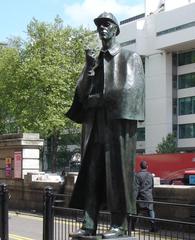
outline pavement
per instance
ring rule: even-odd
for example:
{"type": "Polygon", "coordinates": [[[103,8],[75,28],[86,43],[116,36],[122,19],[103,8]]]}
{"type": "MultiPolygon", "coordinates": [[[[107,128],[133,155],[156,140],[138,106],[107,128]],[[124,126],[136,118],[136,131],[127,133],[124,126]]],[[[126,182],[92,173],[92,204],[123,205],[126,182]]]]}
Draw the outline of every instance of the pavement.
{"type": "Polygon", "coordinates": [[[9,240],[42,240],[42,233],[43,223],[43,219],[41,215],[33,214],[22,212],[13,211],[9,211],[9,240]]]}
{"type": "MultiPolygon", "coordinates": [[[[9,240],[42,240],[43,217],[39,214],[22,212],[14,211],[9,211],[9,240]]],[[[195,234],[185,233],[181,233],[182,229],[180,229],[176,232],[172,232],[161,230],[163,231],[158,231],[154,233],[149,232],[148,230],[140,229],[136,229],[136,231],[132,233],[132,237],[138,240],[195,240],[195,234]]],[[[71,230],[81,227],[76,222],[64,221],[59,218],[55,220],[55,229],[56,227],[55,239],[63,240],[68,239],[68,236],[71,230]]]]}

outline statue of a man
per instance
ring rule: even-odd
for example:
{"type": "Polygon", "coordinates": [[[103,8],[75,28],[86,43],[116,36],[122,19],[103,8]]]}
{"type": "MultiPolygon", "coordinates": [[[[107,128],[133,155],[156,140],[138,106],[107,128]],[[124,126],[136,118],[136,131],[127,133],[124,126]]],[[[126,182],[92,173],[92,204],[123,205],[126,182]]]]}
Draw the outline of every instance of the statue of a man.
{"type": "Polygon", "coordinates": [[[103,238],[110,238],[123,236],[125,232],[125,225],[128,213],[136,213],[136,204],[134,190],[134,167],[136,148],[136,138],[137,120],[144,120],[144,76],[142,62],[140,56],[136,53],[121,48],[117,42],[116,37],[120,31],[118,22],[112,13],[103,12],[99,17],[94,19],[102,46],[99,55],[95,58],[92,50],[86,50],[86,64],[77,84],[73,103],[67,114],[69,118],[78,123],[82,123],[82,141],[81,145],[82,151],[81,167],[72,196],[70,207],[84,209],[84,221],[81,229],[70,235],[74,237],[89,235],[95,235],[97,224],[97,216],[102,204],[106,202],[106,205],[111,214],[111,227],[109,231],[103,234],[103,238]]]}

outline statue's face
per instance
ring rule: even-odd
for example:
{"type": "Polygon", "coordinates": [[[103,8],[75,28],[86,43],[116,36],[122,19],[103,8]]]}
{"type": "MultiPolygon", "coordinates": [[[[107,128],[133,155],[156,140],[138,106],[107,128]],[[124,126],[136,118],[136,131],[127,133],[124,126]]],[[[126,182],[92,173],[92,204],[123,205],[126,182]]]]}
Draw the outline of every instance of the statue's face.
{"type": "Polygon", "coordinates": [[[105,21],[98,25],[97,30],[99,34],[100,39],[103,40],[108,40],[115,36],[116,36],[117,28],[117,26],[113,23],[111,21],[107,20],[108,21],[105,21]]]}

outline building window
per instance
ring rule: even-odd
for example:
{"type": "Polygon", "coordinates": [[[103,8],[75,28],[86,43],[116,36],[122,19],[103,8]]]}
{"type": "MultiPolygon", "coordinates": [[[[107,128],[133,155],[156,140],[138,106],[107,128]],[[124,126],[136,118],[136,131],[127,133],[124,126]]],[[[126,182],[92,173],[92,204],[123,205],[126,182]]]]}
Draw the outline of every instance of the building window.
{"type": "Polygon", "coordinates": [[[195,87],[195,72],[192,73],[181,75],[178,76],[178,85],[179,89],[194,87],[195,87]]]}
{"type": "Polygon", "coordinates": [[[175,98],[173,98],[173,114],[176,115],[177,113],[177,99],[175,98]]]}
{"type": "Polygon", "coordinates": [[[192,97],[192,112],[195,113],[195,97],[192,97]]]}
{"type": "Polygon", "coordinates": [[[142,13],[142,14],[129,18],[122,21],[120,21],[120,25],[130,22],[137,20],[141,18],[144,18],[145,17],[145,13],[142,13]]]}
{"type": "Polygon", "coordinates": [[[183,124],[179,125],[179,137],[180,139],[187,138],[195,138],[195,123],[190,123],[192,124],[183,124]]]}
{"type": "Polygon", "coordinates": [[[132,39],[134,40],[130,40],[125,42],[120,43],[121,47],[122,47],[134,44],[136,43],[136,39],[132,39]]]}
{"type": "Polygon", "coordinates": [[[137,128],[137,141],[145,141],[145,128],[137,128]]]}
{"type": "Polygon", "coordinates": [[[188,97],[184,98],[180,98],[179,101],[179,115],[195,114],[195,97],[188,97]]]}
{"type": "Polygon", "coordinates": [[[192,52],[187,52],[178,54],[178,64],[179,66],[188,64],[195,63],[195,51],[190,51],[192,52]]]}
{"type": "Polygon", "coordinates": [[[177,75],[173,75],[172,80],[172,85],[173,89],[177,89],[177,75]]]}
{"type": "Polygon", "coordinates": [[[176,137],[177,135],[177,129],[178,125],[177,124],[173,124],[173,133],[176,137]]]}
{"type": "Polygon", "coordinates": [[[188,29],[186,28],[194,27],[195,25],[195,21],[191,21],[193,22],[190,22],[180,25],[164,30],[156,33],[156,36],[160,36],[174,32],[179,31],[183,29],[188,29]]]}

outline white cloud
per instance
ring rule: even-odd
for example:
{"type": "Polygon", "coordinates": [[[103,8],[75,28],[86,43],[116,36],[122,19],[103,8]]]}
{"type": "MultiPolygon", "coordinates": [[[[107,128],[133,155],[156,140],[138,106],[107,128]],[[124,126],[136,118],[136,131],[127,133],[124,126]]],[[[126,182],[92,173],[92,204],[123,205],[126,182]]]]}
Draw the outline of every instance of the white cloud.
{"type": "Polygon", "coordinates": [[[99,15],[104,11],[111,12],[117,17],[118,21],[120,21],[133,16],[140,14],[144,12],[144,4],[139,4],[135,5],[125,4],[123,0],[123,4],[121,0],[85,0],[81,3],[79,3],[65,4],[64,9],[65,14],[66,18],[66,23],[67,21],[69,25],[77,26],[84,25],[82,26],[87,27],[95,29],[95,27],[93,23],[93,19],[99,15]]]}

